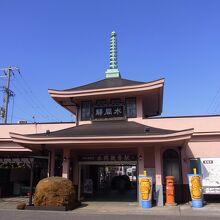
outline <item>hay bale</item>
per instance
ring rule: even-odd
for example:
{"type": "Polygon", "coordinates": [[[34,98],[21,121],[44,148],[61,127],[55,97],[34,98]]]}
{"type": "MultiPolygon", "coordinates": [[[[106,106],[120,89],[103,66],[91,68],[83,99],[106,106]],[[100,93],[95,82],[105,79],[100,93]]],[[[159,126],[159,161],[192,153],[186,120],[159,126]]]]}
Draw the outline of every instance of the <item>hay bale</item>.
{"type": "Polygon", "coordinates": [[[38,183],[36,187],[33,202],[35,207],[36,206],[60,206],[73,207],[75,202],[75,191],[73,186],[72,181],[69,180],[65,178],[59,177],[50,177],[43,179],[38,183]]]}

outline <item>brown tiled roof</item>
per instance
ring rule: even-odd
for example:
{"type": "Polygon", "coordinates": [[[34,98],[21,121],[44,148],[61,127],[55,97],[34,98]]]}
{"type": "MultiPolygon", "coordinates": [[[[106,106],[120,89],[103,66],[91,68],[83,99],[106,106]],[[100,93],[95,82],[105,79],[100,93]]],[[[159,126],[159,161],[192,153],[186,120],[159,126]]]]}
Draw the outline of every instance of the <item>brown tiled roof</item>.
{"type": "Polygon", "coordinates": [[[87,90],[108,88],[117,87],[130,86],[143,84],[146,82],[141,82],[137,81],[129,80],[121,78],[108,78],[88,84],[81,86],[65,90],[62,91],[70,91],[87,90]]]}
{"type": "Polygon", "coordinates": [[[145,125],[134,122],[120,121],[110,121],[106,122],[94,122],[90,124],[81,125],[53,132],[47,133],[26,135],[24,136],[36,138],[37,137],[41,138],[45,137],[49,138],[60,137],[88,137],[109,136],[134,136],[155,135],[160,135],[171,134],[177,132],[177,131],[161,129],[147,126],[145,125]]]}

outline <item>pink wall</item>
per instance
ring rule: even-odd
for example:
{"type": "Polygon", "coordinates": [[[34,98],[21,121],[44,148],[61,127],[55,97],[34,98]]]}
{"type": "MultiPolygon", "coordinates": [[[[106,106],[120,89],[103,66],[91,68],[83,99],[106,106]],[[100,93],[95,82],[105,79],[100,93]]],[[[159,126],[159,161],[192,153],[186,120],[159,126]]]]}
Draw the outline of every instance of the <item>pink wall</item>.
{"type": "Polygon", "coordinates": [[[1,140],[1,139],[10,138],[9,133],[10,132],[22,134],[30,134],[41,133],[45,133],[47,129],[48,130],[53,131],[68,128],[76,125],[74,124],[76,123],[47,123],[43,124],[36,123],[34,124],[6,124],[8,125],[1,124],[0,127],[0,142],[1,140]]]}
{"type": "Polygon", "coordinates": [[[178,117],[170,118],[162,118],[140,119],[142,118],[129,119],[129,121],[134,121],[150,126],[164,129],[177,130],[181,130],[185,129],[194,128],[194,133],[189,143],[186,148],[186,153],[185,157],[189,158],[198,157],[220,157],[220,116],[209,116],[201,117],[188,117],[176,118],[178,117]],[[202,132],[207,132],[206,134],[202,135],[201,131],[202,132]],[[211,134],[215,132],[215,135],[211,134]]]}
{"type": "Polygon", "coordinates": [[[11,141],[0,141],[0,152],[18,152],[16,151],[23,152],[29,152],[32,151],[19,145],[11,141]]]}
{"type": "Polygon", "coordinates": [[[210,116],[205,117],[201,117],[197,116],[199,117],[186,117],[162,118],[157,118],[141,119],[139,118],[129,119],[129,121],[135,121],[149,126],[161,128],[165,129],[178,130],[193,128],[195,132],[208,132],[212,131],[212,132],[216,131],[220,131],[220,116],[214,116],[210,117],[210,116]]]}
{"type": "Polygon", "coordinates": [[[41,124],[35,123],[37,124],[11,124],[3,125],[5,124],[0,125],[0,152],[21,152],[30,151],[30,150],[23,147],[13,142],[12,142],[10,137],[9,132],[12,132],[22,134],[26,134],[45,133],[46,131],[47,130],[54,131],[63,129],[75,126],[75,123],[49,123],[41,124]]]}
{"type": "Polygon", "coordinates": [[[154,151],[154,147],[146,147],[144,150],[144,159],[145,157],[144,166],[146,168],[154,168],[155,166],[155,162],[154,151]]]}
{"type": "MultiPolygon", "coordinates": [[[[186,147],[186,151],[182,152],[183,157],[182,159],[186,165],[184,168],[184,172],[187,172],[188,167],[188,158],[199,157],[220,157],[220,135],[209,135],[213,132],[220,132],[220,116],[216,116],[210,117],[206,117],[193,117],[171,118],[163,118],[141,119],[142,118],[129,119],[129,121],[134,121],[150,126],[166,129],[179,130],[191,128],[194,128],[195,132],[191,140],[186,147]],[[201,136],[198,132],[210,132],[208,134],[201,136]]],[[[26,149],[14,143],[10,140],[9,132],[22,133],[20,134],[37,133],[41,133],[47,130],[53,131],[68,128],[76,125],[73,123],[46,123],[44,124],[23,124],[1,125],[0,128],[0,151],[3,152],[12,151],[10,152],[19,151],[26,151],[26,149]]],[[[154,167],[154,147],[148,147],[144,149],[145,158],[145,162],[144,167],[154,167]]]]}
{"type": "Polygon", "coordinates": [[[193,158],[193,157],[197,158],[204,157],[220,157],[220,142],[204,142],[200,141],[202,142],[190,142],[186,148],[187,157],[189,158],[193,158]]]}

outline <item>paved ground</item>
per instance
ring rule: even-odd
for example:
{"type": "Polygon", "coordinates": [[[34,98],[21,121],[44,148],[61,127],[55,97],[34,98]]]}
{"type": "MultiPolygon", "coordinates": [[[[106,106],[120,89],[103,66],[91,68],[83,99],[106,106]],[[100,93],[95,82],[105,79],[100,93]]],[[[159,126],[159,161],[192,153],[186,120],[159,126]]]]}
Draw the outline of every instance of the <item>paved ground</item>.
{"type": "Polygon", "coordinates": [[[104,220],[145,220],[215,220],[219,219],[219,216],[212,217],[190,216],[170,216],[144,215],[127,215],[105,214],[77,214],[70,212],[48,212],[42,211],[38,212],[34,211],[18,211],[14,210],[16,211],[1,211],[0,214],[0,219],[3,220],[54,220],[58,219],[63,220],[104,220]]]}
{"type": "Polygon", "coordinates": [[[139,207],[137,203],[115,202],[88,202],[90,203],[85,203],[86,206],[81,208],[76,209],[70,212],[72,212],[78,214],[107,214],[128,215],[149,215],[154,216],[152,215],[163,216],[208,216],[206,217],[214,216],[218,216],[219,219],[220,217],[220,204],[216,203],[217,204],[209,204],[200,209],[196,209],[191,207],[190,204],[186,204],[173,207],[154,207],[150,209],[144,209],[140,207],[139,207]]]}
{"type": "Polygon", "coordinates": [[[17,205],[17,204],[21,203],[25,203],[28,204],[28,197],[12,197],[10,198],[0,198],[0,210],[5,209],[16,209],[17,205]]]}
{"type": "Polygon", "coordinates": [[[162,220],[171,219],[208,219],[211,217],[214,219],[220,219],[220,203],[211,203],[207,205],[200,209],[195,209],[191,208],[190,204],[186,204],[173,207],[154,207],[150,209],[143,209],[135,202],[85,202],[81,207],[74,210],[65,212],[43,211],[16,210],[17,204],[23,202],[28,203],[28,197],[16,197],[14,198],[8,198],[0,199],[0,218],[5,220],[10,219],[48,219],[46,220],[54,219],[58,219],[65,218],[65,220],[70,219],[84,219],[89,216],[89,220],[98,219],[118,219],[123,220],[126,216],[126,220],[133,216],[136,220],[141,219],[147,219],[151,216],[152,217],[148,219],[164,219],[162,220]]]}

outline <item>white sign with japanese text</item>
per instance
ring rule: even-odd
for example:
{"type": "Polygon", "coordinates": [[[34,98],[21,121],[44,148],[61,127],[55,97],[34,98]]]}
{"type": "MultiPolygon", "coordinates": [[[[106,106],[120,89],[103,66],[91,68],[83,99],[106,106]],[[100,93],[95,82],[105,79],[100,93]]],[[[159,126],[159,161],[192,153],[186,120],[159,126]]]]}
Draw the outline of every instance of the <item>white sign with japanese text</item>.
{"type": "Polygon", "coordinates": [[[202,177],[203,193],[206,194],[220,194],[220,158],[200,158],[201,164],[202,177]]]}

